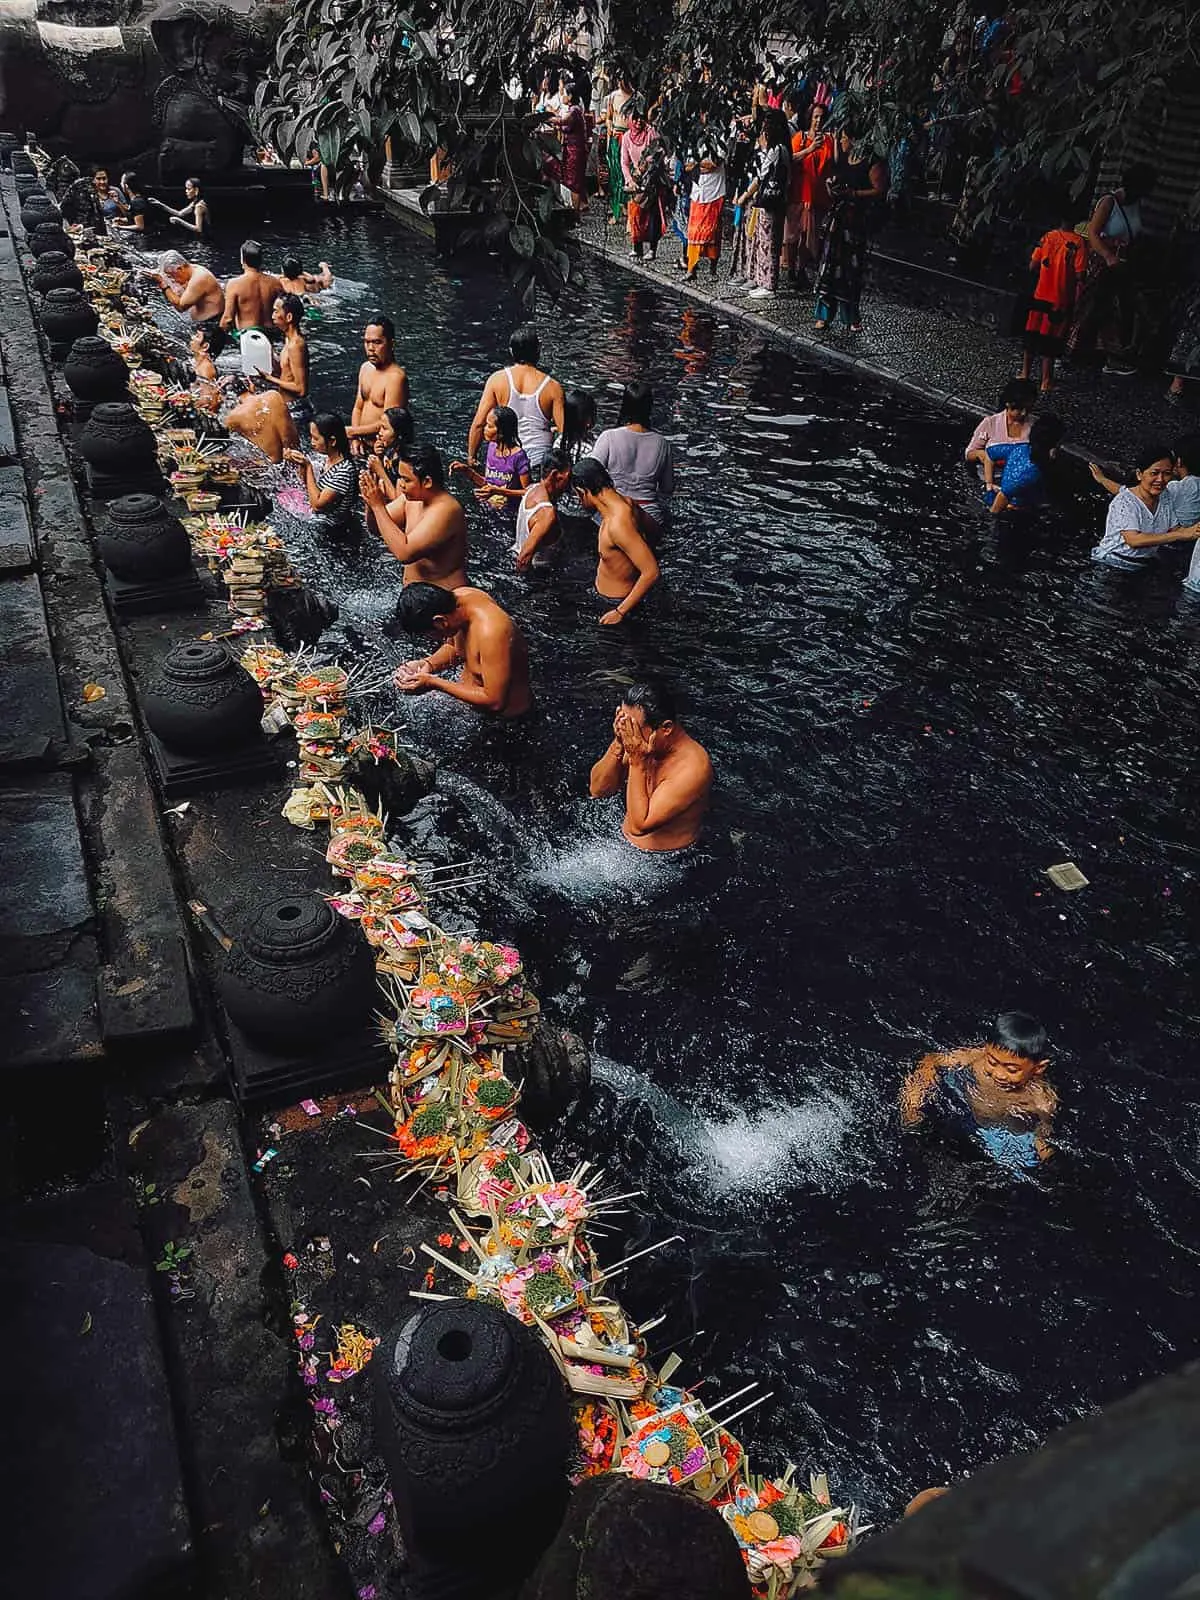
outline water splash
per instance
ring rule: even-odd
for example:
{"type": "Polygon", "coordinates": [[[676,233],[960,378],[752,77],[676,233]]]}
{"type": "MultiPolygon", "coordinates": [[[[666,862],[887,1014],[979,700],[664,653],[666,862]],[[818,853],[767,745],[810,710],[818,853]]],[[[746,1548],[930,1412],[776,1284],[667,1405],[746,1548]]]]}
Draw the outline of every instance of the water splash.
{"type": "Polygon", "coordinates": [[[680,859],[642,851],[628,844],[619,834],[619,803],[580,816],[577,836],[564,848],[539,855],[528,876],[531,884],[551,890],[574,903],[594,903],[619,895],[650,899],[682,881],[686,867],[680,859]]]}

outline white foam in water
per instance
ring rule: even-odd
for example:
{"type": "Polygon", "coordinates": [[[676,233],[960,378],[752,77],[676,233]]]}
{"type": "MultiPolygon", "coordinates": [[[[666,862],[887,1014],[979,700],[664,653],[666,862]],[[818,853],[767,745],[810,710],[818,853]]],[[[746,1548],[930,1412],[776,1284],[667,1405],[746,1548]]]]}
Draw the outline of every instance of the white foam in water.
{"type": "Polygon", "coordinates": [[[604,899],[619,891],[626,894],[637,891],[650,896],[679,879],[684,869],[681,864],[631,846],[613,830],[612,818],[619,814],[614,808],[601,822],[592,816],[589,825],[581,825],[579,835],[563,849],[538,854],[536,866],[529,872],[529,881],[541,887],[549,888],[576,902],[591,902],[604,899]]]}
{"type": "Polygon", "coordinates": [[[593,1076],[627,1099],[644,1102],[651,1110],[664,1139],[687,1164],[685,1180],[709,1198],[727,1200],[788,1189],[802,1182],[828,1191],[864,1177],[867,1158],[857,1144],[851,1149],[852,1136],[862,1127],[862,1116],[849,1099],[826,1088],[813,1092],[797,1104],[769,1102],[752,1111],[734,1109],[712,1115],[692,1111],[638,1070],[595,1053],[592,1059],[593,1076]]]}
{"type": "Polygon", "coordinates": [[[859,1119],[850,1102],[829,1091],[815,1094],[797,1105],[768,1104],[753,1112],[738,1112],[702,1121],[697,1129],[699,1168],[707,1170],[712,1191],[721,1195],[745,1192],[759,1193],[789,1187],[798,1181],[819,1182],[823,1185],[850,1175],[843,1159],[845,1146],[859,1119]]]}

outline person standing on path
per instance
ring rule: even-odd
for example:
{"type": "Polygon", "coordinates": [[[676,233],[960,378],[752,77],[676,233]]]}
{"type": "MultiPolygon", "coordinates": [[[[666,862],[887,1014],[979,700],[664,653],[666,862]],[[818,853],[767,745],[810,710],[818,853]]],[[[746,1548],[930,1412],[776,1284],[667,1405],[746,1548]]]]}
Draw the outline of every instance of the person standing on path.
{"type": "Polygon", "coordinates": [[[634,86],[627,70],[621,67],[616,74],[617,86],[607,98],[604,110],[604,122],[606,134],[606,157],[609,185],[610,227],[620,223],[626,202],[621,159],[621,142],[629,123],[627,109],[634,96],[634,86]]]}
{"type": "Polygon", "coordinates": [[[572,472],[572,482],[584,511],[599,513],[598,554],[599,558],[595,584],[597,594],[602,600],[614,602],[599,619],[601,626],[619,626],[641,602],[660,576],[659,563],[638,527],[636,510],[631,501],[616,491],[607,469],[592,456],[577,463],[572,472]]]}
{"type": "Polygon", "coordinates": [[[788,209],[784,235],[784,258],[791,285],[799,290],[808,288],[808,272],[815,266],[819,256],[822,225],[830,204],[826,175],[834,155],[833,136],[822,131],[824,107],[814,101],[807,130],[794,133],[792,137],[792,162],[788,209]]]}
{"type": "Polygon", "coordinates": [[[836,317],[847,332],[861,332],[861,298],[871,237],[877,226],[888,185],[888,164],[866,145],[858,131],[843,127],[839,135],[837,152],[828,173],[831,208],[826,219],[816,280],[817,300],[814,329],[823,332],[836,317]]]}
{"type": "Polygon", "coordinates": [[[356,454],[364,454],[374,440],[385,412],[392,407],[409,408],[409,386],[405,370],[395,359],[395,327],[391,318],[383,313],[373,313],[368,319],[363,336],[365,359],[360,366],[355,400],[348,432],[356,454]]]}
{"type": "Polygon", "coordinates": [[[628,498],[638,509],[640,530],[651,541],[663,532],[668,523],[670,502],[674,487],[673,447],[664,436],[649,429],[654,393],[648,384],[637,381],[626,386],[622,399],[618,426],[601,432],[592,450],[592,457],[606,468],[618,493],[628,498]]]}
{"type": "Polygon", "coordinates": [[[764,112],[757,143],[757,153],[751,181],[735,201],[736,206],[753,206],[752,231],[748,261],[749,299],[772,299],[777,291],[790,172],[790,146],[786,120],[778,109],[764,112]]]}
{"type": "Polygon", "coordinates": [[[1152,191],[1158,178],[1154,168],[1141,162],[1130,165],[1121,187],[1100,197],[1085,230],[1090,253],[1067,346],[1072,359],[1098,350],[1107,357],[1104,372],[1121,376],[1131,376],[1137,369],[1128,357],[1135,338],[1136,284],[1132,253],[1144,230],[1140,204],[1152,191]]]}
{"type": "Polygon", "coordinates": [[[564,396],[561,384],[539,368],[540,342],[536,329],[529,323],[514,330],[509,345],[512,366],[496,370],[488,379],[468,433],[466,465],[477,470],[479,449],[488,415],[495,406],[508,406],[516,413],[520,443],[534,471],[551,447],[554,436],[562,432],[564,419],[564,396]]]}
{"type": "Polygon", "coordinates": [[[694,281],[700,260],[708,260],[711,278],[716,280],[721,249],[721,231],[727,184],[725,163],[715,140],[705,126],[701,131],[693,158],[687,167],[691,180],[687,215],[685,255],[683,263],[688,281],[694,281]]]}
{"type": "Polygon", "coordinates": [[[1041,358],[1040,394],[1048,396],[1054,389],[1054,363],[1064,350],[1087,264],[1087,245],[1066,219],[1059,227],[1046,233],[1035,248],[1031,260],[1031,267],[1036,275],[1024,322],[1023,343],[1024,350],[1020,379],[1031,379],[1033,359],[1041,358]]]}

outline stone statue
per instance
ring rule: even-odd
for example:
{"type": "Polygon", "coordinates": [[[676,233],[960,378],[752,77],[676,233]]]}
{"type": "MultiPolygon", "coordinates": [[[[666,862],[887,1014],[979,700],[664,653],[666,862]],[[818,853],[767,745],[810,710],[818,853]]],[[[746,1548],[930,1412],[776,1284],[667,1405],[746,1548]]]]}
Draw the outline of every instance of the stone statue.
{"type": "Polygon", "coordinates": [[[265,66],[276,23],[270,10],[249,11],[247,0],[228,5],[209,0],[169,0],[130,20],[122,0],[0,0],[0,119],[8,129],[32,132],[47,150],[114,167],[137,166],[164,179],[225,173],[239,166],[242,148],[251,139],[246,112],[256,83],[265,66]],[[95,25],[79,24],[86,15],[95,25]]]}

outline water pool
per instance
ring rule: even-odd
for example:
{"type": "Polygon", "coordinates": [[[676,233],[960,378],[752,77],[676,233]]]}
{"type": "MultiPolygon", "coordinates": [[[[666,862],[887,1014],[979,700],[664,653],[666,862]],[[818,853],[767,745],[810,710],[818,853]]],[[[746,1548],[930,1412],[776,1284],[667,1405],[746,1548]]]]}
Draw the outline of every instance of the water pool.
{"type": "MultiPolygon", "coordinates": [[[[920,1486],[949,1480],[1197,1353],[1193,1297],[1200,1218],[1194,953],[1198,827],[1193,815],[1200,609],[1179,597],[1177,560],[1135,582],[1095,571],[1085,557],[1094,529],[1054,523],[1037,542],[1000,542],[956,464],[963,428],[933,408],[770,348],[746,331],[595,265],[587,288],[543,320],[546,363],[564,382],[592,388],[609,423],[621,383],[637,373],[655,384],[658,422],[680,448],[675,530],[663,546],[664,592],[640,623],[602,631],[587,593],[595,551],[579,540],[563,572],[527,581],[477,528],[471,569],[517,617],[530,639],[544,720],[539,753],[517,782],[497,782],[470,742],[468,719],[441,696],[399,705],[415,739],[444,755],[438,831],[494,868],[475,905],[481,925],[522,945],[547,1008],[595,1047],[597,1088],[559,1143],[603,1161],[620,1186],[649,1192],[641,1214],[611,1248],[681,1232],[686,1242],[629,1274],[625,1296],[636,1313],[669,1312],[662,1340],[727,1391],[758,1378],[776,1394],[742,1429],[772,1467],[789,1458],[826,1467],[837,1490],[883,1518],[920,1486]],[[987,1017],[1014,1005],[1039,1012],[1054,1035],[1062,1152],[1033,1182],[963,1167],[900,1138],[894,1103],[900,1075],[924,1049],[979,1037],[987,1017]],[[619,806],[586,799],[587,769],[608,739],[616,681],[645,670],[666,674],[717,765],[719,787],[706,850],[687,863],[643,859],[618,841],[619,806]],[[1043,869],[1075,859],[1092,883],[1075,896],[1051,888],[1043,869]]],[[[481,387],[521,312],[493,274],[435,262],[427,244],[374,219],[327,218],[302,241],[308,265],[325,256],[351,284],[330,298],[312,335],[315,399],[348,412],[365,310],[378,304],[395,315],[421,433],[458,455],[481,387]]],[[[304,543],[296,563],[338,602],[354,648],[393,660],[409,653],[383,635],[400,577],[387,553],[323,550],[304,543]]],[[[266,233],[270,256],[294,240],[266,233]]]]}

